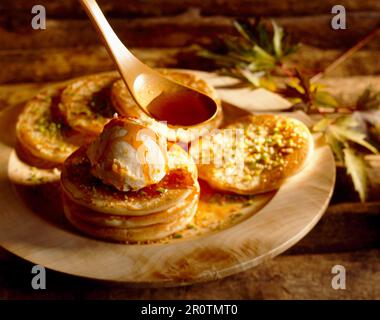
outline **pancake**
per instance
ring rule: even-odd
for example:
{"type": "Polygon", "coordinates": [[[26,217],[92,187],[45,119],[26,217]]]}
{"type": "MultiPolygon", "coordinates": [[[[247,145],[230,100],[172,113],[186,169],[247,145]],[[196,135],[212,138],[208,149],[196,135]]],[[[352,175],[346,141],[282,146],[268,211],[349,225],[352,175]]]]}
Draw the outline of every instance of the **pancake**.
{"type": "Polygon", "coordinates": [[[102,131],[104,126],[113,116],[116,111],[113,107],[110,98],[110,92],[113,82],[120,78],[118,72],[108,72],[79,78],[69,84],[63,91],[61,97],[61,102],[59,105],[59,109],[68,125],[75,130],[85,135],[95,137],[102,131]]]}
{"type": "Polygon", "coordinates": [[[223,116],[220,102],[216,95],[215,90],[204,81],[193,74],[190,73],[167,69],[157,69],[160,73],[169,79],[180,83],[190,87],[210,96],[212,98],[217,102],[217,114],[213,120],[206,124],[189,129],[174,128],[166,125],[166,124],[156,121],[144,113],[137,105],[127,89],[122,79],[118,80],[112,85],[111,96],[112,104],[119,114],[125,116],[138,118],[149,126],[153,127],[161,134],[166,137],[171,141],[181,141],[188,142],[207,133],[221,124],[223,116]]]}
{"type": "Polygon", "coordinates": [[[49,168],[61,165],[69,155],[73,152],[80,146],[90,141],[89,137],[73,130],[63,122],[57,110],[62,91],[64,86],[51,86],[46,89],[27,102],[23,110],[18,119],[16,127],[16,135],[18,142],[18,152],[21,158],[26,162],[40,168],[49,168]]]}
{"type": "Polygon", "coordinates": [[[122,192],[111,186],[106,185],[92,175],[90,171],[90,163],[87,157],[86,150],[87,146],[83,146],[69,157],[65,162],[61,177],[61,182],[64,192],[75,202],[96,211],[116,215],[144,215],[165,210],[173,206],[182,201],[199,188],[197,181],[197,170],[194,162],[182,148],[174,144],[168,152],[168,166],[169,170],[165,177],[157,184],[150,185],[137,191],[132,191],[122,192]]]}
{"type": "Polygon", "coordinates": [[[80,213],[82,208],[68,198],[64,199],[64,211],[67,218],[75,227],[84,233],[93,237],[120,242],[129,242],[133,243],[138,242],[142,242],[158,240],[168,236],[185,228],[192,220],[197,208],[198,201],[193,202],[183,210],[182,215],[176,219],[167,223],[159,223],[143,227],[133,228],[99,227],[100,226],[89,223],[80,218],[80,213]]]}
{"type": "Polygon", "coordinates": [[[314,144],[313,138],[308,129],[302,122],[294,119],[272,115],[250,115],[239,119],[212,135],[201,138],[191,145],[190,153],[197,164],[199,177],[218,190],[248,195],[271,191],[280,187],[284,180],[301,170],[312,154],[314,144]]]}
{"type": "Polygon", "coordinates": [[[91,210],[72,201],[67,195],[63,194],[63,200],[70,211],[75,213],[76,217],[85,223],[101,227],[126,228],[136,228],[149,226],[157,224],[162,224],[177,221],[187,215],[186,209],[189,207],[193,207],[195,203],[197,203],[199,199],[199,193],[195,190],[189,197],[172,207],[166,210],[141,216],[123,216],[106,214],[91,210]]]}

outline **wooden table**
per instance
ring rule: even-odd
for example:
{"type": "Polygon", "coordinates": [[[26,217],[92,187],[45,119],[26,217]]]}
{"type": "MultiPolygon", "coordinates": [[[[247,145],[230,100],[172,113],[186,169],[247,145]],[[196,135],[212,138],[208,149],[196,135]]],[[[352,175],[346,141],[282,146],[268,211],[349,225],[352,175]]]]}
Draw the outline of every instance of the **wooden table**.
{"type": "Polygon", "coordinates": [[[48,270],[46,276],[46,290],[33,290],[30,283],[32,278],[31,270],[32,265],[1,250],[0,257],[0,299],[379,299],[380,295],[379,281],[380,277],[380,249],[367,249],[363,250],[335,253],[303,254],[294,254],[286,253],[255,268],[218,281],[177,288],[130,288],[122,285],[97,282],[65,275],[48,270]],[[333,275],[331,271],[332,267],[337,264],[345,266],[347,273],[346,290],[334,290],[331,285],[333,275]]]}

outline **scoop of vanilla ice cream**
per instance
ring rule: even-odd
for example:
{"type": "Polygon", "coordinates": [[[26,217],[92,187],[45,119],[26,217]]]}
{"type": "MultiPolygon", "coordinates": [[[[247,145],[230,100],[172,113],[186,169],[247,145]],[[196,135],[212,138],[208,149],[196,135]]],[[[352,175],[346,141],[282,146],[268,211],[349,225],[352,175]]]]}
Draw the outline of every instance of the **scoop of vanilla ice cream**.
{"type": "Polygon", "coordinates": [[[99,137],[88,146],[87,155],[91,164],[91,173],[96,177],[102,180],[103,183],[111,185],[122,191],[137,190],[158,182],[166,175],[168,167],[168,162],[166,141],[154,131],[141,124],[136,120],[131,119],[115,118],[108,123],[99,137]]]}

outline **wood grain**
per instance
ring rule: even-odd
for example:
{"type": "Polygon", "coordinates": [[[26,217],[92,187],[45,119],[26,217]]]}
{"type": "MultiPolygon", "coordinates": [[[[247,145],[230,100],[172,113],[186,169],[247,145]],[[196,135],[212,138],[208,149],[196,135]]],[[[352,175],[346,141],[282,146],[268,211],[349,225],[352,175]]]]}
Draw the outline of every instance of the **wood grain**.
{"type": "Polygon", "coordinates": [[[0,299],[156,299],[160,300],[185,299],[294,299],[380,299],[380,289],[377,282],[380,277],[380,249],[373,249],[343,253],[294,255],[283,255],[267,261],[257,267],[235,275],[216,281],[184,287],[170,288],[133,288],[121,284],[92,281],[55,272],[51,270],[47,270],[47,290],[32,290],[30,285],[32,264],[14,258],[10,261],[0,264],[0,299]],[[331,270],[333,266],[338,264],[344,266],[347,271],[346,290],[334,290],[331,286],[332,275],[331,270]]]}
{"type": "MultiPolygon", "coordinates": [[[[167,17],[166,16],[140,19],[126,18],[113,18],[108,20],[122,41],[129,47],[180,47],[195,44],[210,44],[215,38],[224,34],[237,34],[232,24],[233,18],[221,16],[201,16],[198,10],[191,9],[180,15],[167,17]]],[[[22,20],[12,20],[0,27],[1,50],[20,49],[45,49],[49,48],[99,45],[100,41],[88,19],[46,19],[46,30],[33,30],[30,25],[30,14],[23,16],[22,20]]],[[[334,30],[331,26],[331,13],[311,16],[299,16],[295,17],[289,16],[276,17],[276,21],[288,31],[294,41],[323,48],[335,48],[350,47],[376,27],[380,20],[380,12],[376,11],[366,12],[347,12],[347,18],[348,28],[344,30],[334,30]]],[[[380,48],[380,41],[374,40],[366,47],[380,48]]],[[[262,20],[270,27],[270,18],[262,20]]]]}
{"type": "MultiPolygon", "coordinates": [[[[213,15],[217,14],[234,16],[239,15],[259,15],[263,16],[270,15],[310,15],[331,12],[331,7],[337,4],[335,0],[313,1],[301,0],[273,0],[269,1],[253,0],[210,0],[206,1],[198,0],[184,0],[180,1],[172,0],[119,1],[117,0],[98,0],[99,4],[104,12],[112,16],[138,16],[143,17],[148,16],[169,15],[181,13],[190,7],[199,8],[202,14],[209,15],[213,15]]],[[[69,16],[80,17],[85,17],[79,8],[76,0],[40,0],[39,3],[45,6],[51,17],[65,17],[69,16]]],[[[380,3],[376,0],[341,0],[339,4],[344,5],[347,11],[380,11],[380,3]]],[[[10,4],[10,10],[15,15],[29,13],[34,1],[28,0],[20,0],[16,1],[4,0],[10,4]]]]}
{"type": "Polygon", "coordinates": [[[380,202],[372,202],[364,204],[357,202],[344,202],[346,203],[330,204],[324,216],[316,226],[310,233],[287,252],[292,254],[307,253],[326,253],[359,250],[361,249],[380,248],[380,235],[378,231],[380,227],[380,202]]]}
{"type": "MultiPolygon", "coordinates": [[[[365,89],[370,87],[376,91],[380,91],[380,76],[368,76],[360,75],[362,76],[341,77],[337,78],[333,77],[326,77],[320,81],[325,85],[326,90],[335,96],[341,105],[349,106],[354,104],[360,94],[362,94],[365,89]]],[[[350,61],[346,62],[350,65],[350,61]]]]}
{"type": "MultiPolygon", "coordinates": [[[[38,50],[8,50],[0,51],[0,83],[11,82],[35,82],[58,81],[71,78],[82,75],[106,71],[114,69],[114,65],[107,53],[105,48],[100,46],[85,47],[38,50]]],[[[175,56],[178,51],[172,49],[156,50],[141,50],[137,49],[131,51],[146,63],[152,66],[160,67],[174,65],[174,60],[175,56]]]]}
{"type": "MultiPolygon", "coordinates": [[[[237,272],[243,271],[283,252],[302,238],[312,229],[321,217],[328,204],[333,190],[335,175],[335,165],[330,149],[326,146],[318,146],[315,151],[315,155],[307,167],[284,184],[264,208],[248,219],[234,226],[215,233],[189,240],[179,240],[166,244],[142,245],[123,245],[108,243],[87,238],[74,231],[65,224],[59,223],[63,219],[47,219],[39,212],[33,212],[22,204],[12,188],[7,175],[7,161],[12,148],[8,133],[7,141],[2,140],[0,159],[0,191],[3,196],[0,229],[0,243],[8,250],[35,263],[42,264],[51,269],[86,277],[106,280],[121,281],[136,285],[155,286],[171,286],[218,279],[237,272]]],[[[12,123],[8,117],[14,117],[15,109],[8,109],[1,117],[0,128],[11,133],[12,123]]]]}
{"type": "MultiPolygon", "coordinates": [[[[40,82],[65,80],[76,76],[112,70],[113,64],[105,49],[100,46],[90,46],[88,47],[76,47],[41,49],[15,50],[0,50],[0,83],[40,82]]],[[[185,48],[136,48],[131,51],[148,65],[159,67],[177,67],[202,70],[212,70],[216,66],[210,61],[196,56],[193,47],[185,48]]],[[[361,50],[343,64],[336,68],[329,76],[335,77],[380,74],[380,66],[377,62],[380,50],[361,50]]],[[[298,66],[299,68],[312,74],[321,71],[343,52],[341,49],[321,49],[304,45],[296,55],[292,57],[290,62],[298,66]]]]}

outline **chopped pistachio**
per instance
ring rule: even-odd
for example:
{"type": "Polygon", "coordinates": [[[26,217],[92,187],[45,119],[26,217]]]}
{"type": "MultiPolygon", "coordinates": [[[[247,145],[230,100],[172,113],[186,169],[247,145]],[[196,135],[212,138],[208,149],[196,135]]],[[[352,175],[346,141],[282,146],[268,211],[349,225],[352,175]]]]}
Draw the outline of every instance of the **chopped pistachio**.
{"type": "Polygon", "coordinates": [[[167,189],[162,187],[160,187],[156,189],[159,193],[163,193],[167,192],[167,189]]]}

